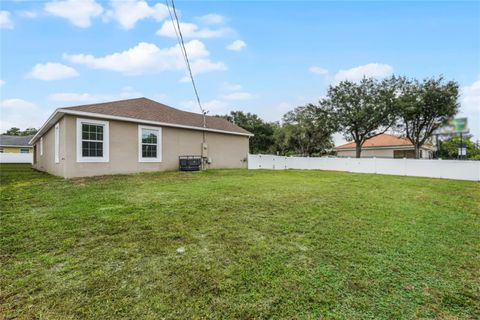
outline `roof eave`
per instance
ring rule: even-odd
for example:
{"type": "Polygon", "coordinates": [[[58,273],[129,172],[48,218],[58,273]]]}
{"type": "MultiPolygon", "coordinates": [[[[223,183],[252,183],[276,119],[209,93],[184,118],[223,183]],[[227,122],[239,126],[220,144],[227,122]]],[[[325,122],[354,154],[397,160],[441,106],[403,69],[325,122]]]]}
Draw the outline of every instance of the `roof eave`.
{"type": "Polygon", "coordinates": [[[28,143],[32,146],[38,139],[40,137],[54,124],[63,116],[62,112],[59,111],[62,109],[56,109],[38,131],[30,140],[28,143]]]}
{"type": "Polygon", "coordinates": [[[198,127],[194,126],[183,125],[170,123],[139,119],[127,117],[108,115],[97,113],[73,110],[59,108],[49,117],[45,123],[35,135],[29,142],[29,144],[33,144],[41,136],[52,126],[65,114],[80,116],[90,117],[113,120],[123,121],[146,124],[155,125],[166,127],[171,127],[187,129],[194,130],[227,134],[245,136],[251,137],[254,136],[252,133],[246,133],[222,130],[218,129],[198,127]]]}

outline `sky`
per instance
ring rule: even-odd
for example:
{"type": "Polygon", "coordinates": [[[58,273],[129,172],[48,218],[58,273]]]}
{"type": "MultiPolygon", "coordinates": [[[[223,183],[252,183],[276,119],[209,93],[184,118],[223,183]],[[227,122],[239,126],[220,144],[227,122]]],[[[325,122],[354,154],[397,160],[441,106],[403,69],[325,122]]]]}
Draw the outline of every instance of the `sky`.
{"type": "MultiPolygon", "coordinates": [[[[279,121],[286,112],[307,103],[315,103],[324,95],[329,86],[346,79],[355,81],[365,76],[380,78],[395,74],[421,79],[442,75],[447,79],[457,81],[461,88],[461,116],[468,117],[470,130],[475,139],[480,139],[480,1],[442,1],[437,2],[397,1],[339,2],[323,1],[177,1],[176,5],[188,53],[203,106],[211,115],[228,113],[233,110],[252,112],[269,121],[279,121]]],[[[0,7],[0,131],[15,127],[40,127],[55,108],[144,96],[183,110],[198,112],[194,94],[164,1],[128,0],[124,1],[73,0],[33,1],[1,0],[0,7]]],[[[343,139],[337,133],[335,140],[339,144],[343,139]]]]}

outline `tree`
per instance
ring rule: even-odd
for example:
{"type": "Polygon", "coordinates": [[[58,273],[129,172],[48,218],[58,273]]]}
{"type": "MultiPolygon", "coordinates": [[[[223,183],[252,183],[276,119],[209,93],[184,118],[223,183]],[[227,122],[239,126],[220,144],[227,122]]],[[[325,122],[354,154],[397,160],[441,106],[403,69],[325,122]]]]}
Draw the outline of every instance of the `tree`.
{"type": "Polygon", "coordinates": [[[330,109],[330,112],[335,116],[335,120],[338,127],[348,141],[354,141],[356,145],[356,157],[360,159],[362,146],[366,140],[387,131],[396,121],[395,105],[396,101],[395,96],[395,82],[391,79],[380,81],[370,78],[364,78],[359,82],[344,81],[335,86],[330,86],[327,92],[326,98],[321,101],[321,104],[330,109]]]}
{"type": "Polygon", "coordinates": [[[458,158],[458,150],[461,142],[466,145],[467,153],[467,159],[480,159],[480,146],[476,144],[470,140],[470,136],[464,136],[461,140],[459,136],[455,136],[440,142],[440,152],[439,156],[443,159],[454,159],[458,158]]]}
{"type": "Polygon", "coordinates": [[[35,135],[33,134],[37,133],[37,129],[33,128],[28,128],[24,131],[22,131],[18,128],[17,127],[13,127],[9,129],[3,134],[7,135],[22,136],[35,135]]]}
{"type": "Polygon", "coordinates": [[[282,139],[276,143],[280,145],[284,153],[292,152],[305,156],[311,156],[315,154],[322,154],[328,149],[333,147],[332,135],[336,130],[336,125],[330,113],[325,108],[311,104],[304,106],[298,107],[284,115],[282,132],[276,137],[282,139]]]}
{"type": "Polygon", "coordinates": [[[458,97],[459,97],[458,83],[451,81],[445,82],[442,76],[435,78],[425,79],[422,82],[405,78],[392,78],[398,85],[399,90],[398,103],[398,109],[401,120],[400,125],[406,136],[415,147],[416,158],[420,158],[420,148],[427,140],[431,138],[433,131],[442,126],[449,120],[452,119],[459,109],[458,97]]]}
{"type": "Polygon", "coordinates": [[[20,135],[20,129],[16,127],[13,127],[9,129],[5,132],[5,135],[12,135],[16,136],[20,135]]]}
{"type": "Polygon", "coordinates": [[[274,143],[274,136],[275,124],[266,122],[259,117],[255,114],[249,113],[245,113],[241,111],[231,111],[229,115],[217,116],[225,119],[237,125],[254,134],[254,136],[250,138],[250,153],[254,154],[259,153],[266,153],[270,152],[273,147],[274,143]]]}
{"type": "Polygon", "coordinates": [[[25,132],[24,130],[22,135],[33,135],[37,133],[39,131],[35,128],[27,128],[26,130],[25,128],[25,132]]]}

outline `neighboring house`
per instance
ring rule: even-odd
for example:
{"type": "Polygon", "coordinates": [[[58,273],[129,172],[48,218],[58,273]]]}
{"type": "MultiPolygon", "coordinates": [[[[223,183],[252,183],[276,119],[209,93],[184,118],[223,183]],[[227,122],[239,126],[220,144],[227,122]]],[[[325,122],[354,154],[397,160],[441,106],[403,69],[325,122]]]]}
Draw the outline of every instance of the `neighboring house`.
{"type": "MultiPolygon", "coordinates": [[[[365,141],[362,147],[361,158],[368,158],[375,157],[380,158],[415,158],[415,150],[413,144],[408,139],[385,133],[376,136],[365,141]]],[[[336,151],[338,157],[355,157],[356,155],[355,143],[353,142],[335,147],[333,151],[336,151]]],[[[424,145],[421,149],[421,158],[431,159],[435,150],[434,146],[424,145]]]]}
{"type": "Polygon", "coordinates": [[[29,145],[29,141],[32,139],[33,135],[25,136],[2,135],[0,135],[0,153],[32,153],[33,149],[31,145],[29,145]]]}
{"type": "Polygon", "coordinates": [[[57,109],[29,142],[34,145],[34,155],[33,168],[67,178],[99,175],[169,170],[179,170],[179,156],[192,155],[199,155],[204,158],[208,168],[237,168],[246,167],[251,133],[222,118],[206,116],[204,125],[204,117],[200,114],[182,111],[145,98],[125,100],[57,109]]]}

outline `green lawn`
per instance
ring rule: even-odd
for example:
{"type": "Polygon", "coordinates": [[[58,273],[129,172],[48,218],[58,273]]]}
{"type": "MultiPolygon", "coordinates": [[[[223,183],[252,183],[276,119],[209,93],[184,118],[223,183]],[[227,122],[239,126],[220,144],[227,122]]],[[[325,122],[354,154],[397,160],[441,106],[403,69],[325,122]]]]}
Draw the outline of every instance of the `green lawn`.
{"type": "Polygon", "coordinates": [[[216,170],[193,173],[170,172],[65,180],[34,171],[24,165],[1,165],[0,271],[0,318],[77,319],[184,319],[201,318],[234,319],[270,318],[279,319],[410,319],[415,318],[476,319],[480,314],[480,184],[475,182],[317,171],[272,171],[216,170]],[[179,247],[185,247],[184,254],[176,253],[179,247]]]}

